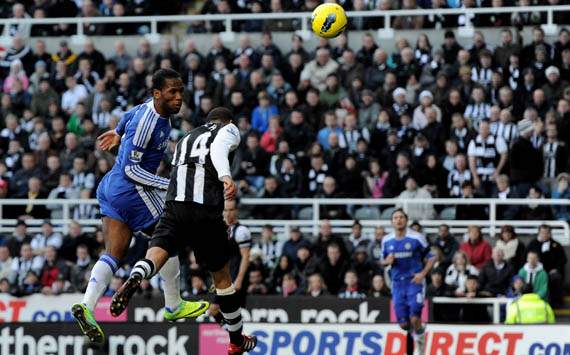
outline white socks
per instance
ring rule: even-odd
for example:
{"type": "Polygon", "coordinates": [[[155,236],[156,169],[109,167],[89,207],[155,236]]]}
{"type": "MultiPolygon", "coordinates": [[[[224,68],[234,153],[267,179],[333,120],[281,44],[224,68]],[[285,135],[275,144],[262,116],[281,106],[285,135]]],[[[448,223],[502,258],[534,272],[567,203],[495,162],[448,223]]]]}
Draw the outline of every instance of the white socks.
{"type": "Polygon", "coordinates": [[[95,264],[91,271],[91,275],[83,298],[82,303],[86,305],[88,309],[93,310],[95,307],[99,299],[103,294],[107,288],[114,274],[118,268],[118,263],[116,259],[110,255],[104,253],[95,264]]]}
{"type": "Polygon", "coordinates": [[[181,301],[180,292],[180,264],[179,260],[178,255],[169,258],[160,270],[159,273],[164,282],[163,286],[165,299],[165,307],[171,311],[176,310],[179,305],[181,301]]]}

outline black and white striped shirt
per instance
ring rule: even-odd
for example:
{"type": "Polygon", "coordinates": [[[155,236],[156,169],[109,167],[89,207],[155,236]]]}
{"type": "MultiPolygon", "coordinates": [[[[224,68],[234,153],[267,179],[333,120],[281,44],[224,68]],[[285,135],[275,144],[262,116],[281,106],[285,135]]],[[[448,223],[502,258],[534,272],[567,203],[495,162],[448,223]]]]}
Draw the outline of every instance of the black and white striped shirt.
{"type": "Polygon", "coordinates": [[[486,87],[490,85],[492,79],[493,71],[491,68],[486,68],[473,66],[471,72],[471,79],[475,82],[481,85],[486,87]]]}
{"type": "Polygon", "coordinates": [[[479,122],[484,119],[490,117],[491,113],[491,105],[482,101],[481,103],[470,103],[466,108],[464,114],[465,117],[471,119],[474,128],[478,129],[479,122]]]}
{"type": "Polygon", "coordinates": [[[509,121],[508,123],[498,122],[496,128],[496,132],[492,132],[495,136],[503,138],[508,147],[509,145],[519,136],[517,125],[509,121]]]}
{"type": "Polygon", "coordinates": [[[508,148],[504,140],[500,137],[496,137],[490,134],[486,139],[483,139],[481,135],[479,135],[469,143],[468,152],[468,156],[476,158],[476,170],[479,177],[486,181],[490,180],[491,177],[495,171],[500,159],[500,155],[507,152],[508,148]]]}
{"type": "Polygon", "coordinates": [[[232,123],[225,125],[210,122],[187,133],[177,144],[173,157],[172,163],[173,167],[170,178],[166,201],[176,201],[193,202],[213,206],[223,206],[224,199],[222,177],[231,175],[229,156],[240,144],[240,134],[238,128],[232,123]]]}
{"type": "Polygon", "coordinates": [[[450,197],[461,197],[462,195],[461,190],[461,186],[464,181],[472,181],[472,175],[469,169],[465,169],[463,172],[459,172],[457,169],[453,169],[448,175],[447,187],[448,187],[450,197]]]}
{"type": "Polygon", "coordinates": [[[555,141],[556,142],[549,142],[543,145],[544,170],[544,178],[556,178],[556,170],[557,172],[556,159],[557,151],[559,146],[559,142],[555,141]]]}

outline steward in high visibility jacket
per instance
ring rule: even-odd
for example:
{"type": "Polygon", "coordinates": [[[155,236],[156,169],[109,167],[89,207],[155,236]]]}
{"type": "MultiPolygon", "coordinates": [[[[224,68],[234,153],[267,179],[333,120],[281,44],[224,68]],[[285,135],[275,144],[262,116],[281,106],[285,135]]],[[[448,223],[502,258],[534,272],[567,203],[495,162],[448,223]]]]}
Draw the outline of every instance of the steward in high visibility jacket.
{"type": "Polygon", "coordinates": [[[532,288],[527,285],[521,297],[510,304],[507,310],[506,324],[538,324],[555,323],[555,319],[553,311],[550,305],[537,294],[532,292],[532,288]]]}

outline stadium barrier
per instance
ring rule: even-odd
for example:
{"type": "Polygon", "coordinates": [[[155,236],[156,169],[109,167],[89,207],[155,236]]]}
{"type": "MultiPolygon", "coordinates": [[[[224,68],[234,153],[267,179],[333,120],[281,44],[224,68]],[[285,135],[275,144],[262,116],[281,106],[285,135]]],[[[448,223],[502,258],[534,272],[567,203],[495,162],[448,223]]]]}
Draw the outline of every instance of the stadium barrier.
{"type": "MultiPolygon", "coordinates": [[[[243,318],[246,322],[267,323],[293,323],[310,324],[335,323],[339,324],[350,323],[368,324],[394,322],[396,319],[390,298],[341,299],[334,296],[313,297],[297,296],[284,297],[271,295],[265,296],[248,296],[243,318]]],[[[73,318],[69,309],[70,305],[81,300],[83,294],[64,294],[56,296],[47,296],[39,294],[19,298],[6,294],[0,294],[0,323],[41,322],[72,322],[73,318]]],[[[109,322],[163,322],[164,299],[158,296],[152,297],[136,296],[130,303],[127,311],[117,318],[111,316],[109,312],[110,298],[104,296],[93,311],[98,320],[109,322]]],[[[508,304],[511,300],[507,298],[481,298],[477,299],[444,297],[434,297],[426,302],[422,316],[425,321],[431,321],[430,304],[485,304],[493,306],[493,324],[500,324],[500,306],[508,304]]],[[[213,320],[201,317],[196,322],[207,322],[213,320]]],[[[213,301],[212,295],[206,295],[205,298],[213,301]]]]}
{"type": "MultiPolygon", "coordinates": [[[[108,336],[108,342],[102,347],[88,347],[75,324],[65,323],[48,324],[44,323],[0,324],[0,353],[14,355],[43,354],[96,355],[100,354],[119,355],[149,355],[156,354],[183,355],[187,354],[210,355],[227,353],[228,334],[214,324],[170,323],[100,323],[108,336]]],[[[406,355],[406,335],[394,324],[371,325],[367,324],[287,324],[245,323],[243,330],[258,337],[258,347],[248,354],[257,355],[317,355],[330,354],[345,355],[362,354],[385,355],[406,355]]],[[[561,355],[570,353],[569,325],[489,326],[430,324],[426,331],[426,355],[561,355]]]]}
{"type": "MultiPolygon", "coordinates": [[[[221,34],[222,39],[228,42],[235,41],[235,34],[233,30],[233,21],[256,20],[301,20],[301,29],[298,33],[307,38],[311,35],[309,29],[310,24],[311,12],[283,12],[277,13],[211,14],[187,15],[139,16],[131,16],[115,17],[109,16],[93,17],[49,18],[0,19],[0,24],[4,25],[19,24],[42,25],[57,24],[77,24],[77,33],[71,39],[73,44],[83,44],[86,38],[83,27],[84,24],[137,23],[148,23],[150,27],[150,33],[146,35],[152,42],[157,42],[161,38],[158,29],[158,23],[190,23],[194,21],[224,21],[226,31],[221,34]]],[[[549,36],[556,34],[558,27],[554,20],[554,13],[570,11],[570,5],[554,5],[550,6],[489,7],[475,8],[437,9],[390,10],[386,11],[377,10],[361,11],[347,11],[347,17],[382,17],[384,21],[384,28],[378,30],[379,38],[393,38],[395,33],[391,26],[393,18],[403,16],[456,15],[465,15],[466,22],[465,26],[458,27],[459,36],[469,37],[473,36],[474,28],[471,22],[471,18],[476,15],[505,13],[509,14],[535,12],[546,13],[546,23],[541,26],[549,36]]],[[[2,38],[0,42],[9,43],[9,38],[2,38]]]]}
{"type": "Polygon", "coordinates": [[[495,325],[501,323],[501,317],[500,312],[501,306],[509,304],[512,300],[508,298],[483,298],[443,297],[435,297],[431,299],[431,303],[448,304],[462,304],[466,305],[473,304],[485,304],[493,306],[492,321],[495,325]]]}
{"type": "MultiPolygon", "coordinates": [[[[305,216],[301,216],[295,220],[267,220],[241,219],[241,223],[249,227],[255,233],[260,232],[263,225],[268,224],[273,225],[282,238],[287,239],[290,228],[294,226],[300,227],[303,232],[318,235],[320,220],[319,213],[321,206],[334,205],[357,206],[372,207],[375,212],[360,220],[366,232],[377,226],[383,226],[390,229],[389,214],[391,206],[400,205],[406,211],[409,206],[418,204],[443,205],[448,207],[444,210],[453,212],[455,205],[480,205],[487,206],[489,210],[489,220],[456,220],[453,213],[446,214],[442,212],[440,219],[426,220],[420,220],[426,234],[436,233],[439,225],[444,223],[449,225],[453,234],[464,233],[469,225],[480,225],[485,233],[493,237],[502,224],[509,224],[514,226],[518,234],[535,234],[537,227],[541,224],[550,225],[553,229],[553,237],[566,246],[570,245],[570,227],[566,221],[546,220],[542,221],[498,220],[497,215],[497,207],[506,205],[517,206],[524,206],[530,204],[552,206],[570,206],[570,199],[513,199],[503,200],[483,198],[464,199],[442,198],[409,200],[396,198],[376,199],[325,199],[291,198],[268,199],[258,198],[244,198],[240,200],[242,209],[259,205],[282,205],[291,207],[297,206],[305,216]],[[381,216],[377,207],[385,207],[381,216]]],[[[10,233],[18,220],[3,218],[5,209],[12,206],[35,205],[44,205],[61,206],[63,218],[51,220],[56,226],[56,230],[67,234],[68,224],[72,221],[73,209],[79,204],[97,206],[98,202],[94,199],[85,200],[45,199],[28,200],[24,199],[0,199],[0,233],[10,233]]],[[[351,220],[333,220],[332,224],[334,233],[350,233],[351,220]]],[[[81,219],[77,221],[84,226],[86,231],[92,231],[101,224],[99,219],[81,219]]],[[[30,232],[39,231],[43,220],[31,219],[26,221],[30,227],[30,232]]]]}

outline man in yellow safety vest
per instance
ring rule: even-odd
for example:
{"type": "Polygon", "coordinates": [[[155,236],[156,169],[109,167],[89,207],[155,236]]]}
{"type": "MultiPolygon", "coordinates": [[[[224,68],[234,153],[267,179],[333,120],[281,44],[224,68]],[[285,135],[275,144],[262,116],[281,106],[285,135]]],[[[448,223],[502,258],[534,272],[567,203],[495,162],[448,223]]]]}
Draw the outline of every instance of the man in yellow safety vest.
{"type": "Polygon", "coordinates": [[[507,313],[506,324],[538,324],[555,323],[555,319],[553,311],[550,305],[537,294],[532,292],[532,286],[526,284],[523,288],[523,295],[518,299],[514,301],[508,306],[507,313]]]}

